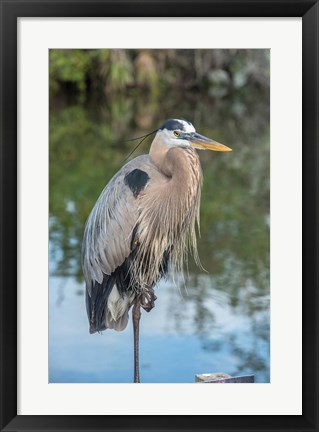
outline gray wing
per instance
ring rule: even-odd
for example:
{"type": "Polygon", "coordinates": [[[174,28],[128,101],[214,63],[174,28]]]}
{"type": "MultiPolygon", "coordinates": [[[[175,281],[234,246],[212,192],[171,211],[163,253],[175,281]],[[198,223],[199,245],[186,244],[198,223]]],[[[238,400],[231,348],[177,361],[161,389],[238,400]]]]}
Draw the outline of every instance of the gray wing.
{"type": "Polygon", "coordinates": [[[87,221],[84,234],[82,253],[82,263],[88,294],[91,295],[92,286],[94,286],[95,281],[102,285],[104,275],[109,275],[124,262],[129,255],[131,250],[131,242],[132,234],[138,218],[138,197],[131,184],[127,181],[128,175],[135,170],[143,169],[145,164],[149,164],[148,156],[141,156],[129,162],[114,176],[103,190],[94,207],[87,221]]]}

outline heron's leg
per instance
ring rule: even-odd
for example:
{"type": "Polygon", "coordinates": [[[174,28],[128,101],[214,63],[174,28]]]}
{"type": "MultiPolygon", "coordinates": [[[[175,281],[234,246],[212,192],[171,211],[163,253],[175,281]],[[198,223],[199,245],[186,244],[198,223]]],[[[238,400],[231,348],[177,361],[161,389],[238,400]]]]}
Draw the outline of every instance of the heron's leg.
{"type": "Polygon", "coordinates": [[[153,288],[150,287],[142,293],[140,297],[140,303],[144,310],[148,312],[154,308],[155,306],[155,301],[157,298],[156,296],[153,288]]]}
{"type": "Polygon", "coordinates": [[[139,298],[137,298],[134,303],[132,313],[133,322],[134,338],[134,383],[139,383],[140,381],[139,370],[139,325],[141,313],[140,308],[140,302],[139,298]]]}

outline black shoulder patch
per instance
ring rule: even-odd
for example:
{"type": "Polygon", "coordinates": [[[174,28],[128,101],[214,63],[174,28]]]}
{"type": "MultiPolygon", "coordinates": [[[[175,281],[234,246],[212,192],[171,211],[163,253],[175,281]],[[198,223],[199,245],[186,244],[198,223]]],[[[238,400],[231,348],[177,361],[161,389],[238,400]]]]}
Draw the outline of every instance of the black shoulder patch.
{"type": "Polygon", "coordinates": [[[139,169],[134,169],[134,170],[127,174],[124,179],[126,185],[128,185],[136,199],[140,192],[143,188],[144,188],[150,178],[146,172],[139,169]]]}

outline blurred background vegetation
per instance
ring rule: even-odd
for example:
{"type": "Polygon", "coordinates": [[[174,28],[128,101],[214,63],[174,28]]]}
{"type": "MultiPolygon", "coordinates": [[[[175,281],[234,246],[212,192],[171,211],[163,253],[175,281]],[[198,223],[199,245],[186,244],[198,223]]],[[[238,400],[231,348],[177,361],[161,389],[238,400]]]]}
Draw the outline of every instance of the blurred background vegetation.
{"type": "MultiPolygon", "coordinates": [[[[50,50],[50,180],[51,190],[50,209],[54,220],[50,226],[54,242],[63,243],[63,256],[59,261],[60,273],[74,271],[74,266],[69,264],[77,254],[84,222],[99,193],[112,175],[121,167],[123,160],[134,145],[126,140],[150,131],[159,126],[168,117],[184,117],[190,120],[199,131],[234,148],[235,152],[229,157],[218,157],[213,153],[200,153],[204,169],[205,184],[202,202],[202,234],[205,240],[209,234],[215,237],[224,237],[226,229],[239,232],[230,238],[233,243],[240,234],[246,248],[239,247],[238,253],[255,260],[256,254],[268,254],[268,246],[264,239],[259,239],[258,235],[268,236],[267,232],[258,231],[252,236],[249,230],[240,230],[240,222],[255,226],[250,220],[262,215],[260,222],[264,225],[269,206],[269,50],[50,50]],[[212,233],[210,222],[217,227],[219,219],[223,221],[222,227],[212,233]],[[61,222],[66,232],[57,234],[55,229],[61,222]],[[209,187],[213,187],[214,198],[211,193],[209,187]],[[224,175],[226,169],[230,172],[228,176],[224,175]],[[228,203],[230,195],[235,199],[228,203]],[[227,210],[236,214],[224,214],[227,210]]],[[[148,152],[147,145],[136,154],[148,152]]],[[[223,243],[228,251],[237,249],[223,243]]],[[[77,265],[77,275],[81,277],[80,265],[77,265]]],[[[206,253],[201,257],[205,261],[206,253]]]]}
{"type": "Polygon", "coordinates": [[[121,49],[69,50],[50,50],[50,91],[52,96],[60,91],[77,92],[79,99],[85,101],[91,95],[104,95],[109,96],[117,92],[129,92],[133,96],[139,91],[150,92],[154,97],[160,97],[163,92],[171,90],[178,91],[205,91],[211,96],[224,96],[229,92],[241,89],[247,85],[262,88],[269,85],[269,50],[160,50],[125,50],[121,49]]]}
{"type": "MultiPolygon", "coordinates": [[[[211,283],[203,282],[204,273],[190,260],[187,302],[195,305],[194,327],[199,334],[209,333],[214,325],[214,313],[205,306],[205,299],[209,297],[211,286],[228,294],[228,301],[235,314],[239,311],[252,319],[259,310],[267,311],[267,318],[260,322],[253,321],[252,330],[258,338],[269,342],[269,227],[270,221],[269,178],[270,50],[215,50],[162,50],[54,49],[49,52],[50,114],[50,269],[52,276],[73,277],[79,284],[79,295],[83,295],[83,289],[80,256],[82,238],[85,221],[104,186],[121,167],[125,158],[136,144],[126,140],[145,134],[157,128],[168,118],[185,118],[193,123],[197,131],[234,149],[232,153],[199,152],[204,174],[204,182],[201,205],[201,238],[199,242],[199,252],[202,263],[211,278],[211,283]]],[[[270,359],[260,358],[257,350],[246,352],[240,343],[233,347],[246,367],[252,361],[256,370],[267,371],[270,359]]],[[[183,311],[177,309],[172,313],[177,327],[182,325],[183,311]]],[[[150,139],[131,157],[148,152],[150,139]]],[[[206,340],[205,345],[208,350],[211,342],[206,340]]]]}

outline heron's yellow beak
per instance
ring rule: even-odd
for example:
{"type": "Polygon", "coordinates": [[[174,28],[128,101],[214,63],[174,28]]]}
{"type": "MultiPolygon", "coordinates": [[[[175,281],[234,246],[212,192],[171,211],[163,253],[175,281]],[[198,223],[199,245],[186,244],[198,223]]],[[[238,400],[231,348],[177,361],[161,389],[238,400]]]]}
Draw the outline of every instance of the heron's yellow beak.
{"type": "Polygon", "coordinates": [[[193,133],[191,134],[190,134],[188,139],[191,145],[196,148],[201,149],[206,149],[214,151],[227,152],[233,151],[232,150],[232,149],[220,143],[206,137],[197,133],[193,133]]]}

